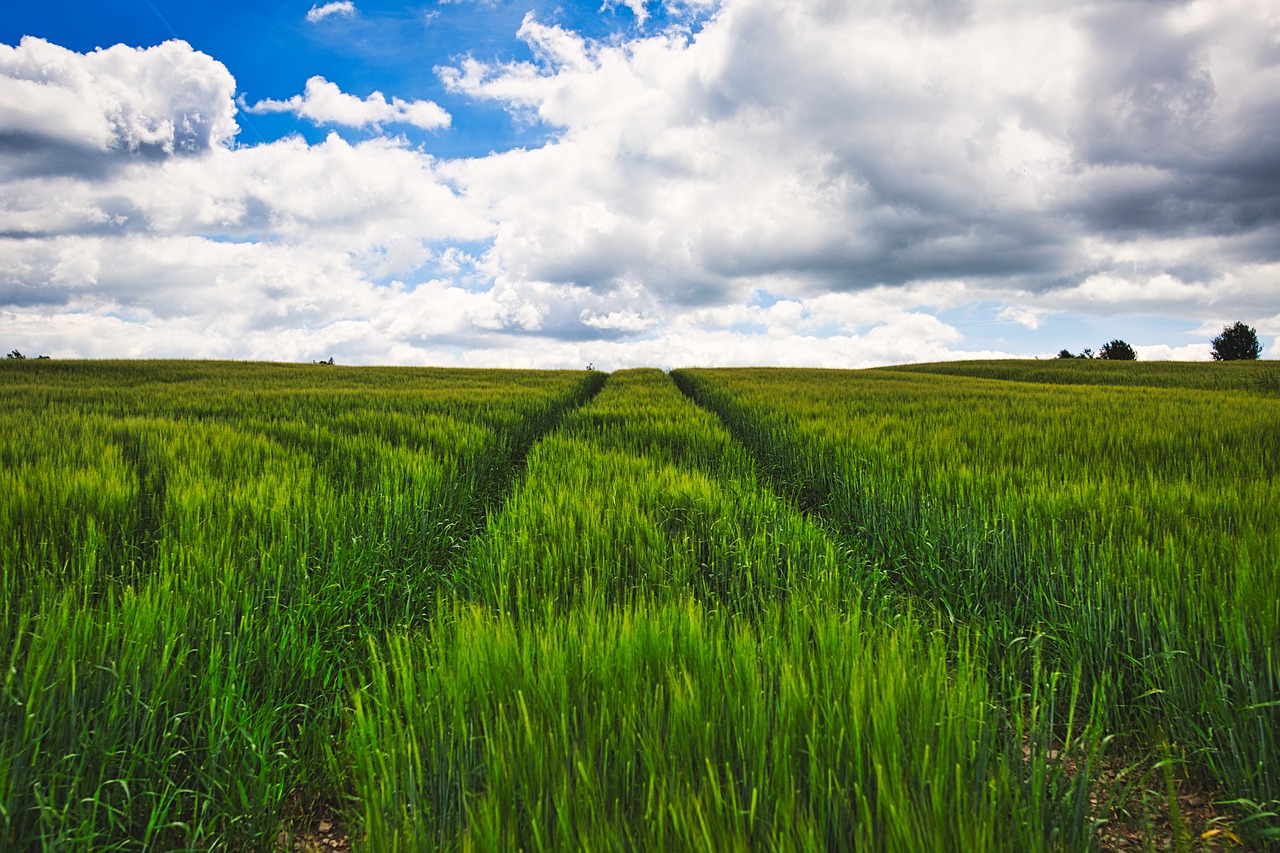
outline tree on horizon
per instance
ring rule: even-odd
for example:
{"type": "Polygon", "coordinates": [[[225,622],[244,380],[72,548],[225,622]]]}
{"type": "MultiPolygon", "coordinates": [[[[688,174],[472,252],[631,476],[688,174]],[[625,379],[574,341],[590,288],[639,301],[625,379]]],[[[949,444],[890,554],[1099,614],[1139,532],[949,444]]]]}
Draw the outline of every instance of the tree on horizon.
{"type": "Polygon", "coordinates": [[[1224,326],[1222,332],[1212,340],[1211,354],[1214,361],[1256,360],[1260,357],[1261,349],[1256,330],[1240,321],[1236,321],[1233,325],[1224,326]]]}
{"type": "Polygon", "coordinates": [[[1120,339],[1115,339],[1102,346],[1097,358],[1108,360],[1136,361],[1137,357],[1135,352],[1131,346],[1126,342],[1120,339]]]}

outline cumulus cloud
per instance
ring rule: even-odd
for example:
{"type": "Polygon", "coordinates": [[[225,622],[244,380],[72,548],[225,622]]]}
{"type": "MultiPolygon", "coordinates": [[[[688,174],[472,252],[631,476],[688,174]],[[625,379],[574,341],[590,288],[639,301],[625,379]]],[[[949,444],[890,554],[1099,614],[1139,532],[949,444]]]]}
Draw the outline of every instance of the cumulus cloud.
{"type": "MultiPolygon", "coordinates": [[[[459,181],[496,212],[495,260],[514,277],[569,282],[606,292],[622,280],[640,280],[667,301],[701,305],[740,301],[760,287],[805,294],[960,279],[970,298],[1010,301],[996,317],[1034,330],[1046,313],[1066,303],[1118,310],[1179,304],[1184,311],[1218,297],[1238,264],[1273,260],[1280,219],[1280,162],[1274,144],[1280,101],[1274,46],[1280,22],[1259,2],[1024,7],[985,1],[947,10],[934,4],[786,4],[733,0],[694,38],[665,33],[624,42],[596,42],[527,15],[520,31],[533,60],[491,65],[471,59],[439,72],[453,91],[496,102],[559,131],[544,148],[467,163],[459,181]]],[[[1255,293],[1258,309],[1274,300],[1255,293]]]]}
{"type": "Polygon", "coordinates": [[[223,64],[177,40],[146,49],[119,45],[81,55],[39,38],[24,37],[16,47],[0,44],[0,177],[99,171],[110,161],[142,157],[160,158],[201,154],[228,143],[238,133],[232,96],[236,83],[223,64]]]}
{"type": "Polygon", "coordinates": [[[330,2],[319,6],[313,5],[306,15],[306,21],[314,24],[332,16],[353,17],[357,11],[355,4],[349,0],[340,0],[340,2],[330,2]]]}
{"type": "Polygon", "coordinates": [[[255,114],[288,112],[318,124],[335,124],[353,127],[368,127],[379,128],[384,124],[402,123],[428,130],[434,130],[450,126],[451,118],[447,111],[432,101],[418,100],[406,101],[394,96],[389,102],[381,92],[376,91],[364,99],[342,92],[338,86],[321,76],[312,76],[306,83],[304,93],[285,100],[264,99],[252,105],[242,102],[245,111],[255,114]]]}

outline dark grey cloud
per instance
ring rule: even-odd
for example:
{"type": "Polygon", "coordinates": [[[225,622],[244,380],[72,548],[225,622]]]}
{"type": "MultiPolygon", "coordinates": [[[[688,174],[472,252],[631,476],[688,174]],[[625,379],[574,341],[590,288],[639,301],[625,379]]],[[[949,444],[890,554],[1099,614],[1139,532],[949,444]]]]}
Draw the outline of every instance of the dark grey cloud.
{"type": "Polygon", "coordinates": [[[1202,31],[1176,32],[1168,13],[1183,4],[1130,3],[1101,7],[1082,16],[1081,29],[1087,37],[1092,59],[1083,71],[1078,97],[1082,106],[1079,126],[1074,133],[1077,155],[1085,162],[1103,164],[1141,163],[1158,167],[1185,167],[1211,156],[1212,130],[1217,92],[1205,51],[1212,33],[1202,31]]]}
{"type": "Polygon", "coordinates": [[[116,154],[103,152],[94,147],[61,140],[51,139],[46,135],[20,128],[0,128],[0,181],[6,182],[47,176],[64,175],[90,181],[101,180],[109,174],[117,160],[116,154]]]}
{"type": "Polygon", "coordinates": [[[1197,26],[1188,26],[1186,4],[1133,3],[1104,6],[1082,17],[1081,24],[1092,59],[1080,76],[1078,118],[1069,132],[1081,179],[1062,212],[1078,217],[1087,231],[1123,239],[1231,234],[1262,229],[1280,237],[1280,92],[1275,83],[1280,64],[1275,17],[1266,18],[1262,4],[1257,19],[1239,18],[1224,10],[1222,17],[1208,16],[1197,26]]]}
{"type": "Polygon", "coordinates": [[[66,306],[71,300],[73,291],[70,287],[49,284],[34,286],[22,281],[10,281],[0,280],[0,305],[21,308],[66,306]]]}

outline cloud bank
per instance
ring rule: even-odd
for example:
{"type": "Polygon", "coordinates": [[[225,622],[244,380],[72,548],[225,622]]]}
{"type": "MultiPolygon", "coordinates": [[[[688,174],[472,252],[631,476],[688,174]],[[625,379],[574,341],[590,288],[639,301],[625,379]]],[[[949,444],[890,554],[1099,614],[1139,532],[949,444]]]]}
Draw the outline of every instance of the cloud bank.
{"type": "MultiPolygon", "coordinates": [[[[741,364],[862,365],[975,356],[1048,354],[1102,343],[1042,336],[1114,322],[1143,357],[1191,357],[1227,320],[1246,319],[1268,339],[1280,331],[1280,18],[1266,0],[1159,3],[1022,4],[988,0],[952,4],[723,1],[705,24],[596,40],[529,15],[519,29],[528,61],[447,60],[434,71],[453,95],[496,105],[553,133],[545,145],[465,159],[442,160],[397,138],[237,144],[235,82],[221,64],[180,42],[79,54],[32,38],[0,52],[0,327],[23,349],[87,355],[169,355],[530,366],[741,364]]],[[[301,96],[244,106],[248,112],[287,112],[329,126],[449,128],[451,116],[433,102],[355,96],[314,75],[301,96]]],[[[317,21],[353,5],[330,4],[312,9],[317,21]]],[[[640,24],[654,5],[626,2],[640,24]]]]}

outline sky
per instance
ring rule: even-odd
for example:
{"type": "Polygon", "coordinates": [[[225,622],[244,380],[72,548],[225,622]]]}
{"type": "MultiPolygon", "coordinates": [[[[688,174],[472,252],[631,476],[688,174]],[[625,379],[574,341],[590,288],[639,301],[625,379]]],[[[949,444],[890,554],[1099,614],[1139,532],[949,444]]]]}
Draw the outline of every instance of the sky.
{"type": "Polygon", "coordinates": [[[61,358],[196,358],[546,368],[743,365],[854,367],[967,358],[1050,357],[1125,339],[1142,359],[1208,360],[1212,337],[1237,319],[1257,328],[1266,359],[1280,348],[1280,0],[591,0],[462,0],[299,2],[172,0],[13,3],[0,14],[0,348],[61,358]]]}

